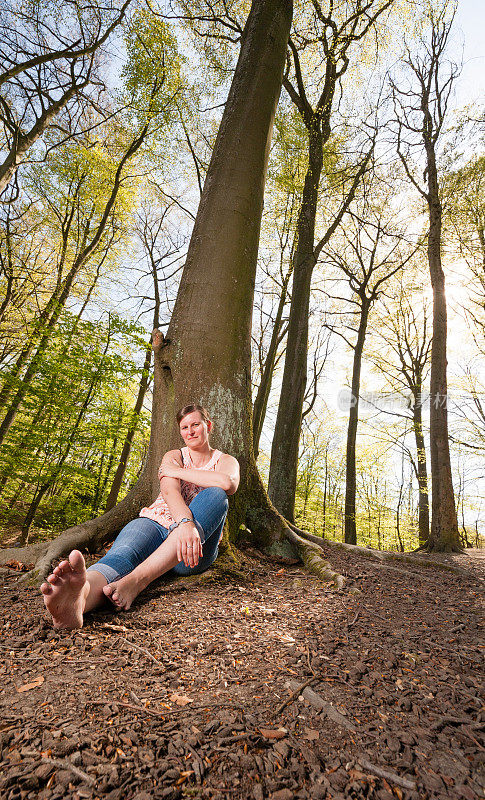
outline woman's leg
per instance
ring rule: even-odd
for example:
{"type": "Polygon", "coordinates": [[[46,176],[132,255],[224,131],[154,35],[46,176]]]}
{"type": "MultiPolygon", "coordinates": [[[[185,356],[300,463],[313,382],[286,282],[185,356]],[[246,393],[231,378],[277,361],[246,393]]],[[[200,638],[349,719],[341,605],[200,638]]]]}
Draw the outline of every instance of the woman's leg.
{"type": "Polygon", "coordinates": [[[195,568],[186,567],[182,562],[178,563],[176,537],[169,535],[160,546],[140,564],[124,577],[104,587],[103,593],[112,600],[117,608],[128,610],[136,596],[154,580],[172,569],[179,575],[197,574],[208,569],[217,556],[218,545],[228,506],[227,496],[223,490],[217,487],[212,487],[202,490],[189,506],[203,543],[203,555],[195,568]]]}
{"type": "Polygon", "coordinates": [[[106,555],[86,571],[84,559],[80,551],[72,551],[68,560],[61,562],[41,587],[46,607],[53,619],[54,626],[58,628],[82,628],[84,614],[100,605],[105,599],[104,588],[109,582],[131,571],[157,549],[167,536],[166,529],[149,518],[138,518],[125,525],[106,555]]]}
{"type": "Polygon", "coordinates": [[[186,576],[194,574],[199,574],[209,569],[216,559],[218,554],[218,547],[228,509],[228,500],[225,491],[218,487],[208,487],[200,492],[189,505],[196,525],[199,531],[203,545],[203,555],[195,568],[187,567],[182,560],[171,571],[180,576],[186,576]]]}

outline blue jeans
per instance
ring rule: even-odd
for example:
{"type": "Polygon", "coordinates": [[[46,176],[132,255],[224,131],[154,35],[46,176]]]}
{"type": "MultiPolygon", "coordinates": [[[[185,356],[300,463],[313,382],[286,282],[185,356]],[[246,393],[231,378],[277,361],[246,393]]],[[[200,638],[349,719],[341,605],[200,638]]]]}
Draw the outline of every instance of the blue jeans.
{"type": "MultiPolygon", "coordinates": [[[[167,538],[168,532],[166,528],[150,518],[139,517],[129,523],[121,530],[109,551],[96,563],[88,568],[104,575],[109,583],[128,574],[151,555],[167,538]]],[[[225,491],[218,487],[210,487],[202,490],[192,501],[189,507],[200,535],[204,553],[195,567],[187,567],[182,560],[172,569],[175,574],[182,576],[202,573],[210,567],[218,556],[218,546],[228,508],[228,501],[225,491]]]]}

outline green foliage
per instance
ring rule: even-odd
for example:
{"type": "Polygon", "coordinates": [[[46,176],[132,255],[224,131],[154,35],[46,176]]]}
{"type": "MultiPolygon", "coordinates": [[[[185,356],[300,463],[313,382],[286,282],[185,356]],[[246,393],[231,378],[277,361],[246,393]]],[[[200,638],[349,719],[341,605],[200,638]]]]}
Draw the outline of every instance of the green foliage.
{"type": "MultiPolygon", "coordinates": [[[[58,325],[35,381],[32,385],[9,436],[0,452],[0,482],[3,486],[4,523],[21,521],[37,491],[45,484],[49,485],[36,518],[51,527],[61,527],[73,524],[93,515],[103,507],[131,419],[141,368],[134,357],[141,341],[145,340],[147,332],[115,315],[100,321],[80,321],[66,310],[58,325]]],[[[125,479],[123,494],[136,475],[149,434],[149,418],[143,412],[137,428],[134,448],[125,479]]]]}
{"type": "Polygon", "coordinates": [[[183,85],[181,73],[182,60],[178,51],[177,41],[166,22],[158,16],[154,15],[146,6],[138,6],[125,30],[124,38],[127,58],[122,70],[122,76],[125,88],[131,97],[132,104],[140,121],[162,114],[164,124],[173,121],[175,110],[174,98],[181,92],[183,85]]]}

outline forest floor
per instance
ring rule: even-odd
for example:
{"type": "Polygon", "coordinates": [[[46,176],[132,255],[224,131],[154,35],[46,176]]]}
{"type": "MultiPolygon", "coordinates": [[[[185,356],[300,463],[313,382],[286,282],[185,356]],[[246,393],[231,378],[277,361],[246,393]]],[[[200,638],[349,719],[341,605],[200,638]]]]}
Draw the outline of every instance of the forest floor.
{"type": "Polygon", "coordinates": [[[458,556],[435,556],[436,560],[462,568],[460,574],[412,564],[383,565],[333,547],[329,554],[333,566],[349,578],[340,592],[308,575],[297,565],[280,566],[247,551],[244,557],[245,580],[213,575],[153,584],[130,611],[119,615],[106,610],[90,615],[84,630],[56,633],[46,620],[38,591],[17,584],[18,572],[2,570],[1,704],[0,745],[1,752],[0,795],[4,800],[22,798],[126,800],[201,798],[244,800],[315,798],[370,798],[378,800],[444,798],[475,800],[483,795],[485,752],[480,603],[485,567],[485,553],[473,550],[458,556]]]}

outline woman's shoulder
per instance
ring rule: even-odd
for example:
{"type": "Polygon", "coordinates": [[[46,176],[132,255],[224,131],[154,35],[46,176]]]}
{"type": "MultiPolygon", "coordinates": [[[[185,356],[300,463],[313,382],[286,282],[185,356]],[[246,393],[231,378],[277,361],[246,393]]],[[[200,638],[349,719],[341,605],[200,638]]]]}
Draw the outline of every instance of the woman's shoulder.
{"type": "Polygon", "coordinates": [[[239,466],[239,463],[236,458],[231,455],[225,453],[221,451],[216,451],[217,455],[217,463],[221,466],[225,465],[226,466],[239,466]]]}
{"type": "Polygon", "coordinates": [[[180,449],[174,449],[166,452],[163,457],[162,463],[170,462],[175,460],[182,466],[182,454],[180,449]]]}

